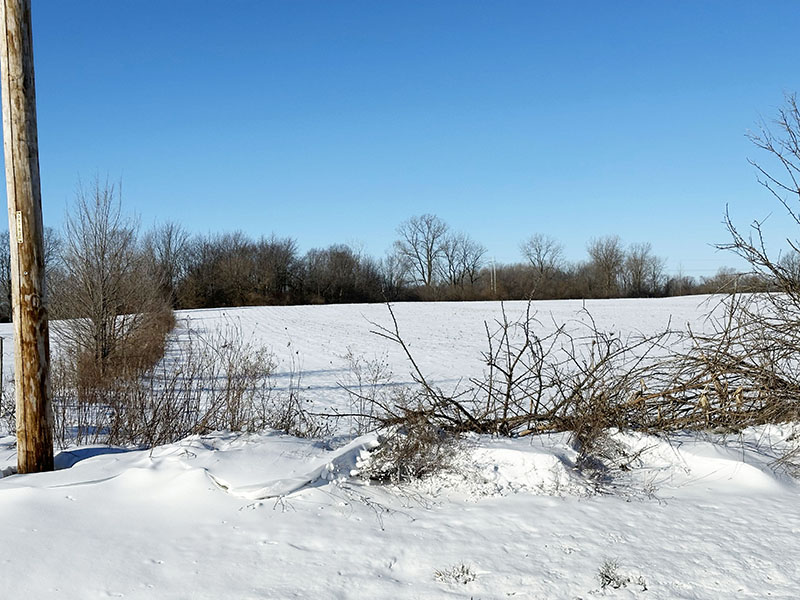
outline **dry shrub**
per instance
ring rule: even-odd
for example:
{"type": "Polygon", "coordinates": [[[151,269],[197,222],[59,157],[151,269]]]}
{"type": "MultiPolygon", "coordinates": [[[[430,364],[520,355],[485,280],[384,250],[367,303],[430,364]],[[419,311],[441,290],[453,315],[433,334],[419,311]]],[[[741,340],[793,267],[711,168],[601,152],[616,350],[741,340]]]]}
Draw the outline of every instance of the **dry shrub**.
{"type": "Polygon", "coordinates": [[[477,576],[471,566],[463,563],[444,569],[434,571],[434,578],[438,581],[446,583],[459,584],[465,585],[475,580],[477,576]]]}
{"type": "Polygon", "coordinates": [[[0,425],[5,431],[12,432],[16,430],[16,407],[15,390],[13,380],[3,380],[1,373],[0,375],[0,425]]]}
{"type": "Polygon", "coordinates": [[[791,476],[796,478],[800,477],[800,437],[797,424],[795,424],[794,429],[784,441],[786,444],[781,454],[771,465],[775,468],[781,470],[791,476]]]}
{"type": "Polygon", "coordinates": [[[580,467],[589,466],[594,466],[602,462],[601,456],[605,454],[608,444],[608,438],[607,433],[610,429],[619,428],[624,419],[619,406],[614,403],[607,395],[601,395],[586,402],[579,402],[573,411],[562,419],[562,428],[571,433],[571,440],[573,445],[578,452],[578,463],[580,467]]]}
{"type": "Polygon", "coordinates": [[[395,483],[418,479],[438,473],[451,467],[459,449],[458,437],[447,431],[435,426],[421,414],[413,415],[410,411],[403,424],[388,428],[383,431],[379,439],[379,446],[371,452],[367,461],[360,465],[360,472],[363,477],[376,481],[395,483]]]}
{"type": "Polygon", "coordinates": [[[392,380],[393,374],[388,364],[386,354],[369,359],[362,355],[356,354],[352,348],[348,346],[346,354],[342,357],[347,364],[347,375],[341,379],[337,381],[337,385],[348,393],[351,401],[350,414],[344,415],[349,419],[351,435],[356,436],[361,435],[375,429],[380,423],[379,407],[384,406],[391,401],[388,390],[392,388],[392,380]]]}
{"type": "Polygon", "coordinates": [[[169,334],[176,327],[176,319],[173,311],[165,305],[159,310],[145,315],[139,328],[125,340],[120,351],[121,360],[115,361],[114,367],[120,372],[124,370],[126,366],[136,372],[142,372],[153,367],[164,357],[169,334]]]}
{"type": "Polygon", "coordinates": [[[138,221],[123,214],[119,187],[96,179],[87,187],[79,185],[76,198],[66,217],[62,250],[60,254],[60,275],[49,299],[51,315],[55,318],[52,329],[61,346],[73,354],[80,387],[93,395],[94,389],[106,387],[114,378],[132,378],[152,367],[163,355],[166,336],[175,324],[172,309],[162,291],[161,283],[141,251],[138,240],[138,221]]]}
{"type": "Polygon", "coordinates": [[[607,588],[618,589],[632,585],[638,586],[642,592],[648,589],[645,579],[640,575],[635,576],[629,575],[624,575],[620,573],[618,563],[612,559],[606,559],[601,566],[597,573],[597,576],[600,583],[601,589],[605,590],[607,588]]]}
{"type": "Polygon", "coordinates": [[[78,388],[90,398],[94,396],[103,396],[103,388],[114,387],[116,380],[130,380],[139,378],[148,371],[153,369],[164,356],[168,337],[176,323],[173,311],[163,304],[158,311],[141,315],[136,328],[127,335],[121,338],[110,353],[104,357],[99,357],[93,352],[75,345],[72,351],[75,355],[78,388]]]}
{"type": "Polygon", "coordinates": [[[189,326],[168,340],[166,357],[140,372],[127,370],[89,386],[81,381],[70,354],[61,354],[54,362],[52,372],[53,399],[57,439],[62,446],[86,443],[136,444],[150,446],[177,441],[189,435],[217,430],[252,431],[273,428],[301,436],[316,437],[327,433],[327,424],[310,414],[299,391],[299,375],[290,373],[288,388],[284,391],[276,390],[275,377],[278,364],[272,352],[244,334],[237,323],[230,322],[215,332],[196,331],[189,326]]]}

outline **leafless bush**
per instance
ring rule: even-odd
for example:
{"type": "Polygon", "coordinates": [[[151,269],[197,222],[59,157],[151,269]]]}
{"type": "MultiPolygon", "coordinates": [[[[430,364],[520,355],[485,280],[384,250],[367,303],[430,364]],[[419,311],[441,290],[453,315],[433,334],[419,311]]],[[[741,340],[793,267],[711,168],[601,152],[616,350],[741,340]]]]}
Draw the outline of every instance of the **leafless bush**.
{"type": "Polygon", "coordinates": [[[529,302],[524,317],[516,321],[509,321],[504,305],[501,304],[502,318],[492,325],[484,323],[488,348],[482,355],[488,370],[482,378],[470,379],[478,394],[486,398],[482,414],[494,421],[494,433],[509,435],[525,422],[528,428],[533,427],[533,416],[541,413],[547,401],[548,391],[554,381],[548,378],[546,358],[551,353],[563,331],[560,327],[555,333],[543,338],[533,335],[532,327],[538,323],[531,313],[531,305],[529,302]]]}
{"type": "Polygon", "coordinates": [[[322,438],[330,435],[334,429],[337,418],[333,416],[319,414],[312,411],[313,402],[304,396],[302,392],[302,378],[303,374],[295,354],[290,355],[288,370],[285,374],[288,383],[282,393],[274,393],[265,398],[259,403],[258,418],[255,422],[255,429],[272,428],[298,437],[311,438],[322,438]]]}
{"type": "Polygon", "coordinates": [[[100,361],[94,351],[78,344],[67,336],[59,336],[67,346],[66,350],[73,355],[76,370],[78,391],[91,397],[102,393],[103,388],[114,385],[114,380],[126,380],[138,378],[153,368],[164,356],[168,337],[175,325],[175,317],[171,309],[163,305],[160,310],[141,315],[137,321],[137,326],[114,343],[114,350],[100,361]]]}
{"type": "Polygon", "coordinates": [[[122,214],[119,188],[96,178],[89,188],[79,187],[75,203],[66,218],[61,263],[63,275],[51,301],[51,313],[58,321],[54,322],[54,332],[76,357],[80,380],[90,387],[103,384],[103,378],[117,378],[117,371],[145,367],[155,363],[163,353],[163,339],[172,326],[171,308],[162,293],[159,284],[138,247],[138,223],[122,214]]]}
{"type": "Polygon", "coordinates": [[[369,457],[359,468],[361,476],[375,481],[397,483],[422,478],[450,468],[459,449],[458,438],[451,433],[436,427],[424,414],[419,413],[415,418],[410,410],[403,424],[388,428],[382,432],[379,441],[379,446],[370,453],[369,457]]]}
{"type": "Polygon", "coordinates": [[[468,584],[476,579],[477,575],[469,565],[463,563],[446,569],[438,570],[434,570],[434,576],[436,580],[446,583],[468,584]]]}
{"type": "Polygon", "coordinates": [[[16,409],[15,392],[13,380],[4,380],[0,373],[0,423],[5,431],[14,431],[16,427],[16,409]]]}
{"type": "Polygon", "coordinates": [[[389,398],[381,398],[374,401],[374,405],[370,410],[375,415],[375,422],[381,426],[403,425],[408,422],[422,419],[434,425],[438,429],[454,432],[471,431],[482,433],[492,433],[493,423],[482,420],[474,414],[474,408],[465,404],[466,396],[470,390],[449,393],[430,384],[401,336],[398,324],[391,305],[386,304],[394,326],[390,329],[373,323],[375,334],[401,346],[406,357],[412,367],[412,378],[416,384],[416,388],[389,398]]]}
{"type": "Polygon", "coordinates": [[[520,435],[555,429],[566,429],[574,432],[576,442],[584,448],[597,431],[613,426],[642,426],[634,411],[627,410],[630,401],[637,397],[642,376],[654,365],[655,357],[671,334],[668,329],[659,334],[622,339],[617,335],[599,330],[589,313],[585,313],[586,322],[554,325],[553,332],[539,336],[534,332],[535,327],[542,325],[531,312],[531,306],[529,302],[523,317],[510,321],[503,306],[502,317],[491,327],[486,323],[487,350],[482,354],[487,368],[482,378],[472,378],[477,400],[486,402],[478,420],[490,422],[495,434],[520,435]]]}
{"type": "MultiPolygon", "coordinates": [[[[768,250],[762,222],[754,220],[748,233],[740,231],[726,212],[725,221],[732,240],[718,247],[736,253],[750,264],[751,272],[744,274],[728,273],[724,293],[705,333],[690,331],[670,347],[666,357],[643,373],[641,394],[635,401],[646,427],[661,430],[713,428],[728,431],[760,424],[797,420],[800,414],[800,272],[797,268],[800,242],[789,239],[788,254],[774,256],[768,250]]],[[[791,222],[800,224],[796,203],[800,200],[798,177],[800,170],[800,113],[795,96],[789,95],[774,124],[774,128],[764,125],[750,138],[774,163],[769,167],[754,162],[761,183],[783,207],[791,222]]]]}
{"type": "Polygon", "coordinates": [[[102,440],[102,432],[106,430],[107,410],[104,406],[88,402],[85,397],[78,394],[77,371],[77,364],[65,354],[55,354],[51,363],[50,373],[51,393],[54,421],[54,440],[62,448],[74,444],[79,445],[97,443],[102,440]]]}
{"type": "Polygon", "coordinates": [[[379,406],[386,404],[388,391],[393,375],[384,355],[370,359],[360,354],[355,353],[350,346],[343,358],[348,366],[347,374],[343,379],[337,382],[340,388],[348,392],[351,400],[350,413],[347,415],[350,421],[350,433],[355,436],[364,434],[374,429],[378,423],[381,415],[377,412],[379,406]]]}
{"type": "Polygon", "coordinates": [[[645,579],[640,575],[635,577],[623,575],[619,571],[619,564],[614,560],[610,559],[606,559],[598,571],[597,576],[602,589],[610,588],[617,589],[633,584],[640,587],[641,591],[645,591],[648,589],[645,579]]]}
{"type": "Polygon", "coordinates": [[[64,352],[53,363],[53,398],[57,439],[61,445],[88,443],[136,444],[150,446],[171,442],[192,434],[216,430],[252,431],[273,428],[304,436],[317,436],[326,432],[325,423],[309,413],[299,392],[299,378],[291,371],[287,391],[278,393],[274,380],[278,364],[272,352],[245,335],[237,323],[230,322],[215,332],[196,331],[189,326],[172,337],[165,358],[142,371],[118,372],[115,377],[107,377],[87,390],[79,377],[73,355],[64,352]]]}

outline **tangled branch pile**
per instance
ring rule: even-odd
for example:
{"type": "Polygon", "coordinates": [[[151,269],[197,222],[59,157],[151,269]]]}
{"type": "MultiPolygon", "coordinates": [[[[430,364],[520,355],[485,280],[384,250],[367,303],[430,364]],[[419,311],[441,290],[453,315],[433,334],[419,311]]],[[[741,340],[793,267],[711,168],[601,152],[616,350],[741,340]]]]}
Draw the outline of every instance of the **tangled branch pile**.
{"type": "Polygon", "coordinates": [[[731,432],[751,425],[797,419],[800,406],[800,336],[787,321],[787,313],[775,309],[781,299],[770,296],[733,294],[720,302],[710,319],[713,325],[709,334],[667,329],[657,335],[626,338],[600,330],[588,314],[581,323],[556,326],[553,332],[537,335],[543,326],[531,311],[531,303],[522,319],[509,319],[504,308],[497,322],[486,325],[487,350],[482,354],[486,368],[482,377],[471,378],[469,389],[448,391],[431,384],[404,341],[391,306],[392,327],[375,326],[375,333],[401,346],[408,360],[417,386],[392,395],[359,395],[358,390],[349,390],[358,398],[359,406],[369,406],[369,413],[361,412],[359,417],[369,416],[376,427],[406,428],[410,431],[424,422],[434,429],[459,434],[467,432],[513,436],[555,431],[571,431],[575,442],[586,451],[607,429],[636,430],[650,433],[691,429],[722,429],[731,432]]]}

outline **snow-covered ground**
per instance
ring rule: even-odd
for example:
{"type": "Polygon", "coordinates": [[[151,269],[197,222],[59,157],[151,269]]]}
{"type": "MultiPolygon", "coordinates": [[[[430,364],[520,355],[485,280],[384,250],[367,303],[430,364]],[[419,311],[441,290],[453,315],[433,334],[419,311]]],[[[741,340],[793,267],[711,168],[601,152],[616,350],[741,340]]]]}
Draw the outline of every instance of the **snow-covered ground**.
{"type": "MultiPolygon", "coordinates": [[[[376,441],[372,434],[338,447],[270,432],[245,435],[220,432],[145,451],[104,448],[79,448],[57,455],[57,472],[0,478],[0,588],[3,598],[595,598],[796,598],[800,571],[800,506],[797,483],[773,462],[792,442],[792,425],[763,427],[725,438],[710,434],[682,434],[663,439],[622,432],[612,435],[608,470],[599,477],[574,469],[576,455],[563,434],[514,439],[469,438],[453,471],[402,487],[370,485],[354,474],[376,441]]],[[[396,383],[410,382],[409,369],[398,347],[369,331],[391,322],[384,306],[276,307],[183,312],[193,330],[235,326],[272,347],[280,363],[278,377],[291,378],[292,365],[301,367],[303,394],[319,406],[346,406],[348,398],[338,385],[352,376],[348,354],[386,360],[396,383]]],[[[452,386],[482,372],[481,353],[485,348],[484,322],[500,315],[497,303],[396,304],[398,323],[420,366],[437,385],[452,386]]],[[[658,300],[589,301],[585,305],[601,329],[645,333],[689,323],[701,329],[710,306],[701,297],[658,300]]],[[[542,329],[586,318],[580,301],[535,303],[542,329]]],[[[12,437],[0,439],[0,469],[16,464],[12,437]]],[[[507,303],[510,317],[524,313],[524,303],[507,303]]],[[[10,344],[7,340],[5,366],[10,369],[10,344]]]]}

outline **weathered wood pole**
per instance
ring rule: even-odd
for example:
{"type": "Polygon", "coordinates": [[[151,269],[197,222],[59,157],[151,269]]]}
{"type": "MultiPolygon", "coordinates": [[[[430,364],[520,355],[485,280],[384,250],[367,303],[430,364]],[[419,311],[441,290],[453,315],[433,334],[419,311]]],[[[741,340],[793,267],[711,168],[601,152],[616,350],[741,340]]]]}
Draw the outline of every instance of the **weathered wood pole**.
{"type": "Polygon", "coordinates": [[[43,235],[36,112],[30,0],[0,0],[0,18],[3,26],[0,32],[0,75],[2,79],[2,113],[11,254],[12,315],[14,324],[16,414],[18,473],[53,470],[53,440],[49,382],[49,336],[47,316],[44,304],[44,266],[43,235]]]}

